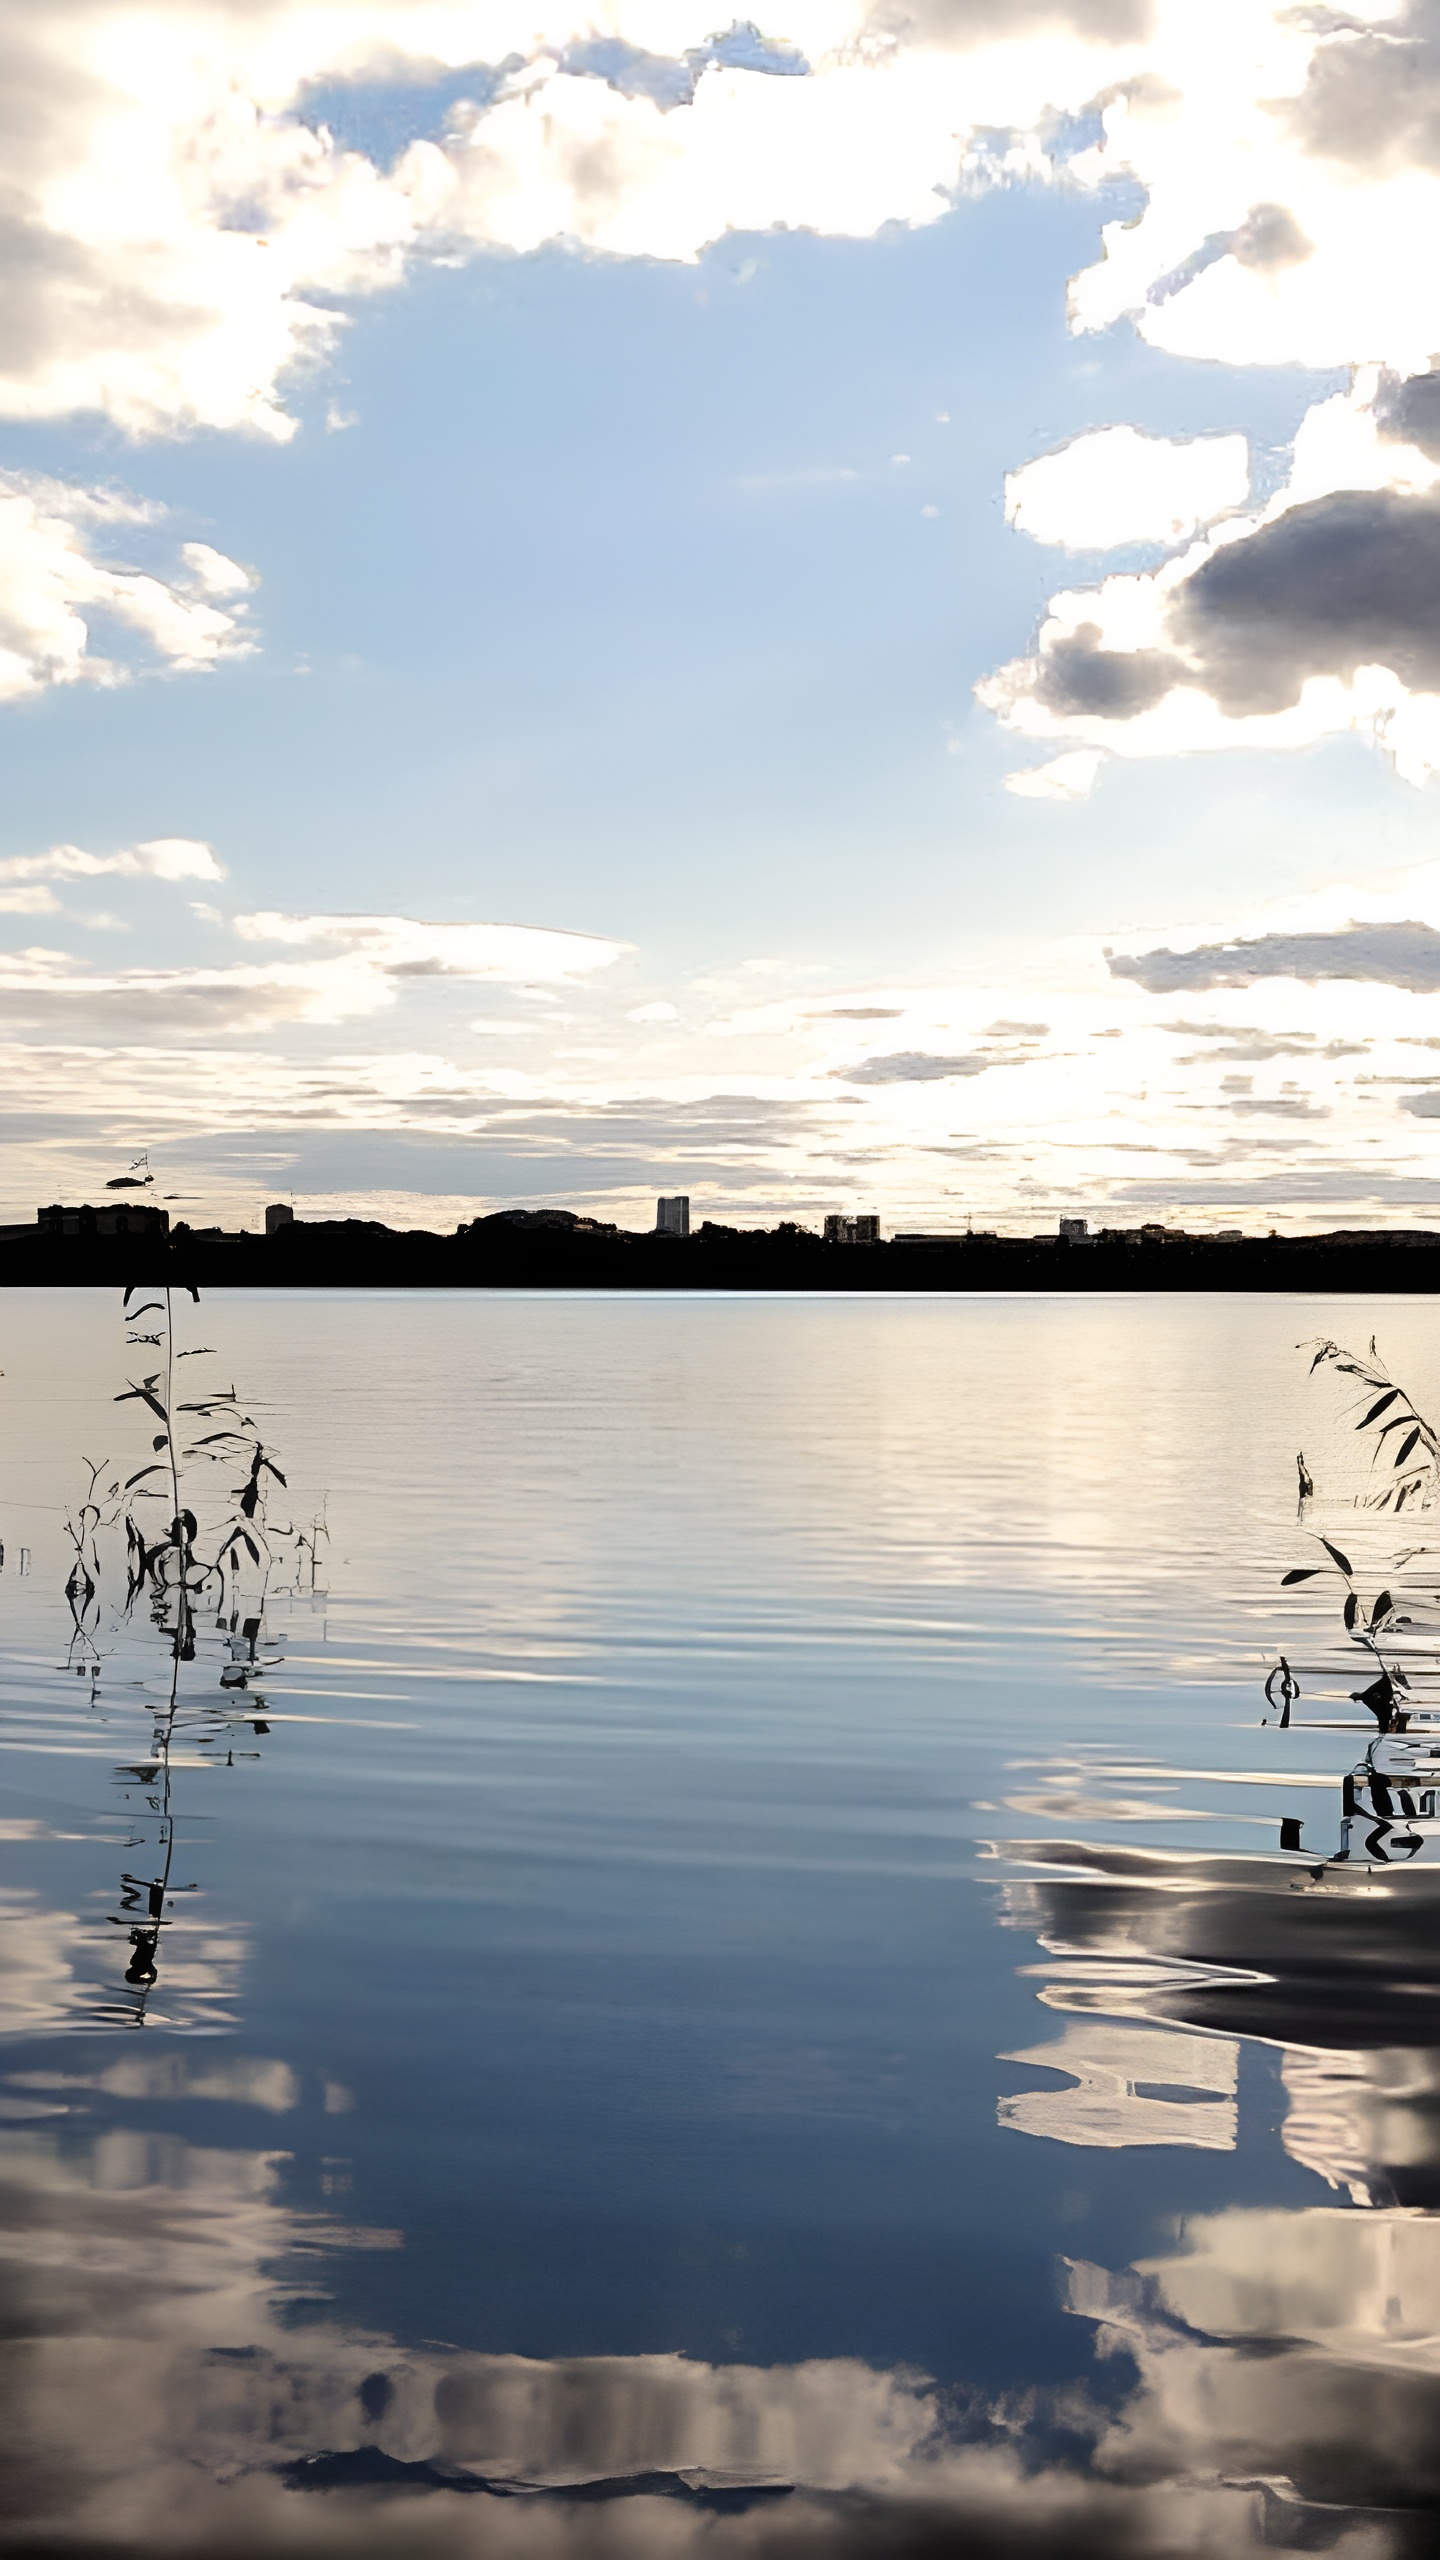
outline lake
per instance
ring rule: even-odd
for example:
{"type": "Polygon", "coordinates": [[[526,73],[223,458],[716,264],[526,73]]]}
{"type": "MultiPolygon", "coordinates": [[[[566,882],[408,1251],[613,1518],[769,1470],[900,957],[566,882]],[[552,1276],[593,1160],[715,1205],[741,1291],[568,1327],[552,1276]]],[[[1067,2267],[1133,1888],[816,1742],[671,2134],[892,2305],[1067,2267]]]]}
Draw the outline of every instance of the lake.
{"type": "Polygon", "coordinates": [[[1295,1346],[1319,1337],[1383,1358],[1422,1414],[1440,1402],[1440,1331],[1429,1299],[207,1294],[203,1303],[13,1289],[0,1296],[1,2140],[7,2367],[3,2550],[78,2555],[359,2554],[421,2560],[1060,2553],[1420,2552],[1440,2496],[1440,1868],[1411,1853],[1336,1861],[1343,1774],[1372,1737],[1365,1635],[1380,1574],[1425,1583],[1435,1484],[1382,1513],[1353,1381],[1295,1346]],[[1264,1688],[1283,1651],[1301,1690],[1287,1724],[1264,1688]],[[1334,1549],[1363,1600],[1347,1640],[1334,1549]]]}

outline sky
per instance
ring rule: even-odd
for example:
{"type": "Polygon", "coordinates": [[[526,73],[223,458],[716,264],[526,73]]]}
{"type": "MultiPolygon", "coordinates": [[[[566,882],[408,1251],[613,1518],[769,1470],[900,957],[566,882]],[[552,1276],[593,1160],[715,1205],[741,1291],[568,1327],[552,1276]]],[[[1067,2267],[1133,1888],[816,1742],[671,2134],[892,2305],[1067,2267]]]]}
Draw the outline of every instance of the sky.
{"type": "Polygon", "coordinates": [[[752,22],[683,0],[0,0],[0,1019],[5,1219],[97,1194],[144,1152],[173,1219],[255,1226],[265,1203],[442,1229],[499,1206],[563,1206],[646,1227],[660,1192],[738,1226],[878,1209],[886,1229],[1047,1229],[1060,1214],[1260,1231],[1440,1219],[1440,379],[1440,0],[1347,9],[1222,0],[770,0],[752,22]]]}

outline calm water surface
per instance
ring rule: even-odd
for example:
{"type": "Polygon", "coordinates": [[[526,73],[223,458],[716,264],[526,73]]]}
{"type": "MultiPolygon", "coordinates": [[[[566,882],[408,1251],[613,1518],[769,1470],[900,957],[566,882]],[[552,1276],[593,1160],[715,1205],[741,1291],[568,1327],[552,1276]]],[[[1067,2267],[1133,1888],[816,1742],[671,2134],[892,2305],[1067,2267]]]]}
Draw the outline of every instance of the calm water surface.
{"type": "Polygon", "coordinates": [[[125,1328],[113,1294],[0,1296],[0,1987],[6,2454],[0,2548],[61,2554],[396,2554],[396,2560],[629,2560],[632,2555],[1343,2551],[1360,2560],[1424,2550],[1440,2497],[1440,1898],[1430,1872],[1315,1868],[1279,1853],[1279,1819],[1299,1813],[1323,1860],[1358,1744],[1328,1580],[1278,1588],[1325,1534],[1379,1552],[1339,1383],[1295,1353],[1306,1336],[1379,1346],[1420,1404],[1440,1404],[1440,1329],[1429,1301],[404,1296],[176,1298],[174,1400],[184,1402],[194,1645],[173,1590],[165,1419],[126,1385],[167,1375],[163,1309],[125,1328]],[[1264,1724],[1263,1681],[1282,1646],[1302,1678],[1298,1722],[1264,1724]],[[1296,1449],[1318,1497],[1297,1521],[1296,1449]]]}

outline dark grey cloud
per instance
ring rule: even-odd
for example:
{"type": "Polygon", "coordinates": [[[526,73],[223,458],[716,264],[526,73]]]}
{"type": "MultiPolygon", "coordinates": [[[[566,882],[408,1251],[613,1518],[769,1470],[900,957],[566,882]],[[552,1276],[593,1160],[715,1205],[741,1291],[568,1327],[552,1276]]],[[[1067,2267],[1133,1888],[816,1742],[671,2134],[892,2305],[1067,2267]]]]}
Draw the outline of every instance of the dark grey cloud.
{"type": "Polygon", "coordinates": [[[862,1021],[899,1019],[903,1008],[873,1007],[837,1007],[807,1015],[808,1020],[839,1020],[862,1021]]]}
{"type": "Polygon", "coordinates": [[[1417,921],[1354,923],[1330,932],[1272,934],[1179,952],[1163,948],[1141,955],[1106,955],[1112,976],[1131,979],[1155,993],[1184,989],[1249,984],[1268,977],[1290,977],[1312,982],[1335,979],[1380,981],[1420,993],[1440,990],[1440,930],[1417,921]]]}
{"type": "Polygon", "coordinates": [[[1301,97],[1282,111],[1305,151],[1376,177],[1405,167],[1440,168],[1440,11],[1435,0],[1411,0],[1411,7],[1379,29],[1342,21],[1315,53],[1301,97]]]}
{"type": "Polygon", "coordinates": [[[1413,1093],[1401,1102],[1400,1108],[1412,1116],[1440,1118],[1440,1091],[1429,1089],[1413,1093]]]}
{"type": "Polygon", "coordinates": [[[1381,437],[1413,445],[1432,460],[1440,461],[1440,371],[1435,370],[1385,383],[1376,402],[1376,420],[1381,437]]]}
{"type": "Polygon", "coordinates": [[[855,1084],[873,1086],[934,1081],[978,1075],[997,1062],[990,1056],[978,1054],[946,1056],[914,1051],[907,1051],[862,1061],[853,1066],[830,1071],[834,1076],[855,1084]]]}
{"type": "Polygon", "coordinates": [[[1414,691],[1440,690],[1440,497],[1343,490],[1293,508],[1258,530],[1213,552],[1175,593],[1167,618],[1174,648],[1108,649],[1099,624],[1087,621],[1043,655],[1036,670],[1035,697],[1059,716],[1128,720],[1152,708],[1178,684],[1200,687],[1231,717],[1280,712],[1294,706],[1308,677],[1328,675],[1350,680],[1360,664],[1384,664],[1414,691]]]}
{"type": "Polygon", "coordinates": [[[1177,601],[1176,627],[1202,661],[1204,686],[1233,714],[1287,708],[1309,675],[1352,675],[1360,663],[1384,663],[1416,690],[1440,686],[1440,500],[1376,491],[1336,493],[1292,509],[1252,536],[1221,548],[1187,581],[1177,601]]]}
{"type": "Polygon", "coordinates": [[[1014,1038],[1042,1038],[1048,1036],[1050,1027],[1048,1023],[1000,1020],[986,1026],[986,1036],[1014,1038]]]}
{"type": "Polygon", "coordinates": [[[1172,652],[1151,649],[1125,652],[1105,649],[1100,625],[1088,621],[1046,653],[1041,661],[1036,689],[1038,699],[1057,714],[1129,719],[1157,705],[1173,687],[1187,680],[1185,663],[1172,652]]]}

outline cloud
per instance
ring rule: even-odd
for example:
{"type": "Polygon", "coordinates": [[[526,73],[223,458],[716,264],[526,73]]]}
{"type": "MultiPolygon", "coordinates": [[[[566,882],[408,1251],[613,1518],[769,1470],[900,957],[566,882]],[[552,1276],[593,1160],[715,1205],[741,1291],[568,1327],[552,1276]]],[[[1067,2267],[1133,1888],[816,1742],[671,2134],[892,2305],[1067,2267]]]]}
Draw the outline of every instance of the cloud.
{"type": "Polygon", "coordinates": [[[1177,440],[1148,436],[1124,425],[1094,430],[1006,477],[1005,519],[1037,541],[1076,550],[1103,550],[1130,543],[1174,544],[1244,503],[1249,487],[1248,441],[1240,434],[1177,440]]]}
{"type": "Polygon", "coordinates": [[[714,1043],[706,1026],[635,1024],[636,974],[618,963],[562,979],[571,960],[598,956],[584,936],[498,948],[493,927],[396,917],[267,916],[228,946],[206,935],[207,968],[83,963],[40,941],[0,962],[8,1215],[32,1214],[36,1200],[87,1196],[124,1153],[164,1146],[164,1188],[205,1196],[195,1222],[248,1223],[278,1163],[315,1214],[378,1214],[402,1224],[448,1227],[486,1206],[542,1197],[635,1225],[650,1223],[654,1192],[691,1191],[698,1217],[817,1221],[859,1177],[889,1227],[930,1227],[973,1209],[979,1222],[1035,1228],[1080,1200],[1096,1218],[1121,1211],[1142,1171],[1159,1208],[1263,1198],[1305,1221],[1428,1197],[1427,1123],[1402,1107],[1425,1060],[1405,1041],[1430,1034],[1440,920],[1440,865],[1369,896],[1349,888],[1166,935],[1130,936],[1114,971],[1096,943],[1066,943],[1016,974],[945,985],[858,984],[820,996],[808,966],[766,974],[765,999],[714,1043]],[[1362,971],[1396,961],[1397,911],[1421,927],[1403,935],[1406,983],[1362,971]],[[1172,989],[1203,981],[1201,1014],[1172,989]],[[479,995],[488,1036],[469,1036],[479,995]],[[508,1045],[504,1015],[513,1006],[522,1026],[508,1045]]]}
{"type": "Polygon", "coordinates": [[[1297,437],[1289,482],[1262,514],[1228,519],[1154,572],[1109,577],[1100,586],[1054,596],[1032,651],[977,687],[980,698],[1015,732],[1070,747],[1057,765],[1010,777],[1010,788],[1032,794],[1086,785],[1082,754],[1153,755],[1251,745],[1291,748],[1349,729],[1365,730],[1413,783],[1440,768],[1440,465],[1397,431],[1399,389],[1372,372],[1348,394],[1316,406],[1297,437]]]}
{"type": "Polygon", "coordinates": [[[1130,979],[1153,992],[1172,992],[1178,989],[1250,985],[1262,979],[1288,977],[1315,982],[1334,979],[1377,980],[1425,994],[1440,988],[1440,931],[1425,922],[1399,921],[1392,923],[1351,923],[1336,931],[1273,933],[1222,944],[1202,944],[1189,951],[1160,949],[1138,955],[1111,955],[1108,963],[1112,976],[1130,979]]]}
{"type": "Polygon", "coordinates": [[[1227,23],[1228,56],[1221,65],[1184,43],[1185,0],[1165,9],[1143,80],[1126,80],[1101,107],[1103,140],[1071,167],[1081,180],[1129,175],[1146,191],[1141,214],[1105,225],[1102,256],[1071,287],[1072,325],[1092,331],[1127,316],[1149,342],[1171,353],[1229,363],[1294,363],[1313,367],[1378,362],[1410,374],[1425,367],[1440,339],[1440,288],[1408,251],[1433,218],[1438,164],[1424,137],[1432,125],[1435,43],[1412,18],[1398,47],[1392,29],[1366,31],[1330,12],[1241,7],[1227,23]]]}
{"type": "Polygon", "coordinates": [[[1007,777],[1007,789],[1018,796],[1067,802],[1088,797],[1105,758],[1098,749],[1082,749],[1067,753],[1040,767],[1023,769],[1007,777]]]}
{"type": "MultiPolygon", "coordinates": [[[[728,232],[783,227],[851,237],[940,220],[958,191],[1021,175],[1095,188],[1125,178],[1143,190],[1143,210],[1106,226],[1103,255],[1075,284],[1072,318],[1080,330],[1128,317],[1154,345],[1224,363],[1379,364],[1414,375],[1440,342],[1440,280],[1412,249],[1434,229],[1440,162],[1435,35],[1425,11],[1383,25],[1235,0],[1222,41],[1198,42],[1192,0],[795,0],[771,20],[719,36],[697,0],[614,0],[599,17],[571,1],[375,0],[47,0],[0,0],[0,81],[7,194],[0,220],[0,415],[33,420],[98,411],[135,435],[207,426],[287,437],[286,387],[324,359],[346,324],[341,303],[399,285],[418,261],[563,241],[605,255],[688,260],[728,232]],[[1100,141],[1077,152],[1066,126],[1083,111],[1099,117],[1100,141]],[[385,108],[369,150],[357,148],[366,98],[385,108]]],[[[1161,441],[1111,427],[1075,456],[1019,472],[1032,525],[1059,523],[1058,539],[1161,538],[1237,503],[1238,437],[1161,441]],[[1112,468],[1127,436],[1140,472],[1127,493],[1112,468]]],[[[236,594],[191,545],[187,570],[210,598],[236,594]]]]}
{"type": "Polygon", "coordinates": [[[992,1057],[979,1054],[944,1056],[914,1050],[869,1059],[855,1065],[831,1070],[832,1075],[851,1083],[869,1086],[923,1083],[979,1075],[996,1062],[992,1057]]]}
{"type": "Polygon", "coordinates": [[[69,844],[60,844],[39,855],[11,857],[0,862],[0,882],[91,879],[103,876],[150,877],[169,882],[224,880],[226,873],[211,847],[200,840],[161,837],[105,856],[96,856],[69,844]]]}
{"type": "Polygon", "coordinates": [[[148,665],[194,673],[247,653],[254,645],[243,625],[251,574],[206,545],[189,543],[182,548],[183,573],[167,578],[107,559],[101,550],[126,530],[155,524],[165,511],[114,492],[81,489],[35,475],[0,472],[0,701],[19,699],[57,685],[86,681],[108,686],[125,683],[148,665]],[[92,645],[95,618],[114,631],[104,653],[92,645]]]}
{"type": "Polygon", "coordinates": [[[601,17],[575,5],[474,7],[473,0],[173,0],[161,11],[132,0],[2,0],[0,78],[7,191],[0,222],[0,414],[28,420],[99,411],[133,435],[207,426],[288,437],[285,384],[327,356],[345,324],[336,301],[397,286],[417,259],[564,240],[611,254],[688,259],[727,231],[783,225],[854,236],[941,217],[962,175],[969,136],[985,128],[1033,127],[1056,106],[1078,108],[1106,78],[1134,68],[1150,15],[1144,0],[1033,0],[1026,6],[916,4],[873,13],[866,0],[795,0],[776,29],[716,36],[710,14],[687,0],[617,0],[601,17]],[[348,147],[346,101],[409,94],[416,111],[398,146],[348,147]]]}
{"type": "Polygon", "coordinates": [[[1384,665],[1412,691],[1434,693],[1440,685],[1440,497],[1378,492],[1337,492],[1289,511],[1245,540],[1214,551],[1177,592],[1177,627],[1206,688],[1230,715],[1290,709],[1312,675],[1336,675],[1351,683],[1360,665],[1384,665]]]}
{"type": "Polygon", "coordinates": [[[317,944],[337,946],[364,966],[396,976],[433,975],[504,979],[513,982],[553,982],[582,977],[612,965],[628,946],[597,937],[510,924],[425,922],[399,916],[305,915],[268,911],[237,915],[233,928],[243,940],[292,946],[317,944]]]}
{"type": "Polygon", "coordinates": [[[59,911],[59,902],[48,887],[38,886],[0,889],[0,913],[31,914],[54,913],[59,911]]]}
{"type": "Polygon", "coordinates": [[[1328,1119],[1331,1115],[1328,1107],[1315,1105],[1300,1095],[1291,1093],[1268,1097],[1248,1095],[1230,1098],[1225,1106],[1237,1117],[1262,1116],[1302,1120],[1328,1119]]]}
{"type": "Polygon", "coordinates": [[[1430,596],[1439,544],[1440,280],[1412,254],[1440,217],[1440,25],[1428,0],[1376,22],[1332,12],[1238,8],[1228,22],[1226,62],[1208,69],[1182,40],[1184,7],[1159,8],[1142,77],[1122,79],[1099,103],[1102,140],[1069,164],[1081,183],[1126,175],[1144,191],[1140,213],[1105,225],[1103,255],[1072,284],[1071,325],[1088,332],[1127,318],[1152,345],[1192,360],[1353,368],[1351,393],[1316,402],[1301,425],[1288,484],[1263,509],[1241,518],[1238,479],[1227,507],[1185,487],[1179,457],[1200,474],[1206,438],[1145,449],[1130,429],[1103,429],[1011,475],[1010,518],[1025,530],[1071,546],[1139,536],[1190,546],[1158,571],[1054,598],[1033,650],[980,688],[981,697],[1017,734],[1067,749],[1067,761],[1012,775],[1009,788],[1029,797],[1082,796],[1081,752],[1151,757],[1240,748],[1291,751],[1352,729],[1373,740],[1412,783],[1440,769],[1440,657],[1430,596]],[[1178,474],[1166,526],[1167,470],[1178,474]],[[1123,531],[1132,487],[1134,536],[1123,531]]]}
{"type": "MultiPolygon", "coordinates": [[[[117,1036],[188,1036],[225,1030],[260,1032],[277,1022],[336,1023],[391,1008],[408,980],[501,980],[523,985],[581,978],[616,961],[627,946],[593,937],[522,926],[422,921],[404,917],[295,915],[273,912],[236,917],[235,932],[248,942],[320,947],[315,957],[169,968],[144,965],[106,972],[78,966],[65,952],[38,946],[0,955],[0,983],[12,1021],[57,1022],[83,1009],[117,1036]]],[[[135,865],[167,878],[188,875],[161,865],[213,860],[208,848],[173,838],[136,851],[135,865]]],[[[19,857],[20,864],[51,862],[48,857],[19,857]]],[[[81,864],[92,859],[58,848],[81,864]]],[[[122,855],[112,867],[128,867],[122,855]]]]}
{"type": "Polygon", "coordinates": [[[1389,441],[1410,445],[1431,462],[1440,462],[1440,371],[1431,370],[1405,379],[1381,375],[1375,403],[1375,415],[1380,436],[1389,441]]]}
{"type": "Polygon", "coordinates": [[[1303,91],[1290,108],[1287,122],[1302,150],[1371,178],[1413,170],[1440,171],[1440,33],[1428,0],[1415,0],[1415,5],[1400,8],[1392,22],[1376,27],[1341,20],[1311,61],[1303,91]]]}

